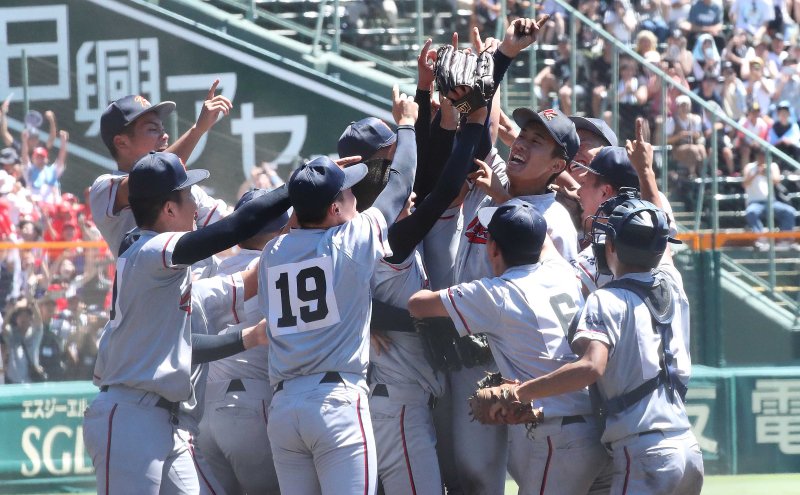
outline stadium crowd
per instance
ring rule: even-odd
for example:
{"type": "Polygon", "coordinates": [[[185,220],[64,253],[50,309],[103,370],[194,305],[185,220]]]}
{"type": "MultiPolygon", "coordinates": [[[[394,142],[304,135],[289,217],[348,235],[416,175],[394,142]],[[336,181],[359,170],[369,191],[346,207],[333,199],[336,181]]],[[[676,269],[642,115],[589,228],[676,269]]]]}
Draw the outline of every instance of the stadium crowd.
{"type": "MultiPolygon", "coordinates": [[[[99,333],[108,317],[115,257],[105,248],[28,248],[25,243],[45,241],[100,241],[102,237],[94,224],[85,198],[61,191],[60,178],[67,171],[69,132],[58,128],[55,113],[31,111],[25,118],[26,130],[14,137],[5,121],[10,107],[7,100],[0,109],[0,241],[19,245],[0,249],[0,299],[2,324],[0,381],[11,383],[92,378],[99,333]],[[38,138],[46,126],[48,135],[46,143],[38,138]]],[[[786,0],[673,0],[579,0],[576,8],[666,72],[673,80],[797,160],[800,156],[800,31],[800,1],[786,0]]],[[[618,88],[611,88],[612,49],[593,32],[579,26],[577,47],[571,47],[567,35],[567,13],[550,0],[537,5],[541,12],[552,14],[540,42],[553,44],[552,58],[536,76],[533,87],[548,104],[568,110],[574,97],[580,114],[610,120],[610,92],[616,91],[621,115],[619,141],[634,138],[634,116],[649,119],[656,145],[664,125],[677,179],[692,180],[698,176],[717,140],[721,175],[739,177],[748,170],[764,171],[763,155],[751,140],[720,122],[713,128],[710,114],[674,89],[667,90],[668,120],[661,121],[661,80],[627,56],[620,57],[618,88]],[[576,87],[570,87],[570,51],[577,48],[579,57],[576,87]]],[[[501,0],[474,0],[472,24],[493,33],[501,0]]],[[[256,166],[240,192],[252,186],[270,190],[283,182],[272,166],[256,166]]],[[[765,228],[758,218],[764,210],[749,207],[764,198],[753,198],[748,205],[747,225],[755,231],[765,228]]],[[[508,0],[509,21],[522,15],[530,7],[526,1],[508,0]]],[[[391,19],[398,11],[392,0],[386,0],[364,12],[380,10],[391,19]]],[[[785,203],[780,213],[793,224],[796,211],[785,203]]],[[[752,195],[759,193],[749,183],[743,176],[743,190],[752,195]]],[[[781,172],[793,170],[779,160],[781,172]]]]}

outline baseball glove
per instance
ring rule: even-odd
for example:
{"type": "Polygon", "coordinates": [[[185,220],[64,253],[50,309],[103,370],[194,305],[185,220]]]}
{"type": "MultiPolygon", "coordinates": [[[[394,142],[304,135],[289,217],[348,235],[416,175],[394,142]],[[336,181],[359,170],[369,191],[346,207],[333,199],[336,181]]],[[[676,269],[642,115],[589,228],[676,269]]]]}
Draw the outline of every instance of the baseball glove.
{"type": "Polygon", "coordinates": [[[504,424],[526,424],[529,428],[533,428],[544,419],[542,408],[533,409],[531,403],[522,403],[514,398],[513,389],[519,382],[503,378],[500,373],[489,373],[485,378],[478,382],[478,388],[473,396],[469,398],[470,413],[473,418],[483,424],[497,425],[504,424]]]}
{"type": "Polygon", "coordinates": [[[485,107],[492,98],[496,89],[494,81],[494,61],[492,53],[485,51],[477,55],[459,51],[451,45],[444,45],[438,49],[434,73],[440,95],[446,96],[457,87],[464,86],[473,89],[457,100],[452,100],[455,108],[463,114],[468,114],[480,108],[485,107]]]}

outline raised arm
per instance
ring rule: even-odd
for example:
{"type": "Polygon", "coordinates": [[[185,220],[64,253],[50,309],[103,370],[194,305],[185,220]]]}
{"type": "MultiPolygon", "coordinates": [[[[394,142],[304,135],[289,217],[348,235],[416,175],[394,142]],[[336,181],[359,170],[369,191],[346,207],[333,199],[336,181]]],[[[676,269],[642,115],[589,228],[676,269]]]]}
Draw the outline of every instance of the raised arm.
{"type": "Polygon", "coordinates": [[[54,143],[56,138],[57,132],[57,127],[55,115],[52,110],[47,110],[44,115],[44,116],[48,122],[48,140],[45,147],[49,150],[52,149],[54,143]]]}
{"type": "Polygon", "coordinates": [[[400,263],[406,259],[427,234],[442,214],[458,195],[469,171],[472,167],[472,160],[483,130],[488,108],[483,107],[470,114],[458,137],[456,145],[432,191],[417,207],[411,215],[391,225],[388,232],[388,239],[393,255],[386,260],[392,263],[400,263]]]}
{"type": "Polygon", "coordinates": [[[12,146],[13,142],[13,137],[8,130],[8,124],[7,120],[8,112],[10,104],[10,96],[5,99],[0,107],[0,139],[2,139],[4,147],[12,146]]]}
{"type": "Polygon", "coordinates": [[[195,124],[171,145],[167,150],[179,156],[184,163],[187,163],[191,154],[202,136],[212,128],[221,114],[228,115],[232,107],[232,102],[226,97],[222,95],[215,95],[216,89],[220,81],[216,78],[208,92],[199,116],[195,124]]]}
{"type": "Polygon", "coordinates": [[[288,209],[290,205],[287,187],[285,185],[271,191],[264,195],[251,201],[230,215],[201,229],[190,232],[182,236],[176,244],[173,256],[174,263],[189,265],[229,248],[253,236],[268,222],[282,214],[288,209]]]}
{"type": "Polygon", "coordinates": [[[397,135],[397,146],[389,175],[388,183],[373,204],[383,215],[388,225],[393,223],[408,199],[412,191],[417,162],[415,133],[414,128],[418,115],[418,106],[411,97],[404,94],[400,94],[398,86],[393,87],[393,115],[398,126],[397,135]]]}

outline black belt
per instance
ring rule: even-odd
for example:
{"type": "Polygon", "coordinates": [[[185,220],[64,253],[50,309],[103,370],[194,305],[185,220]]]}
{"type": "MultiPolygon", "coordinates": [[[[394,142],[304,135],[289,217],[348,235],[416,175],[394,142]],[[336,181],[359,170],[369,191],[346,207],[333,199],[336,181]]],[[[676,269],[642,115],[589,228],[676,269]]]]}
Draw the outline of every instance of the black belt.
{"type": "Polygon", "coordinates": [[[562,419],[561,425],[564,426],[571,424],[580,423],[586,423],[584,416],[580,415],[575,415],[571,416],[563,416],[562,419]]]}
{"type": "MultiPolygon", "coordinates": [[[[319,384],[326,383],[344,383],[344,382],[341,376],[338,372],[327,372],[320,381],[319,384]]],[[[283,390],[284,382],[283,380],[279,382],[274,391],[276,393],[283,390]]]]}
{"type": "MultiPolygon", "coordinates": [[[[155,407],[158,407],[166,410],[172,413],[176,412],[178,410],[179,404],[178,402],[173,402],[169,401],[163,397],[159,397],[158,401],[155,403],[155,407]]],[[[106,392],[110,389],[108,385],[104,385],[100,387],[100,392],[106,392]]]]}
{"type": "MultiPolygon", "coordinates": [[[[385,384],[379,383],[374,386],[372,392],[372,396],[389,397],[388,389],[385,384]]],[[[428,401],[428,407],[432,409],[436,406],[437,402],[437,398],[434,394],[430,394],[428,401]]]]}
{"type": "Polygon", "coordinates": [[[649,430],[642,432],[638,433],[638,436],[643,436],[658,433],[658,434],[662,434],[663,433],[662,430],[658,429],[652,429],[654,430],[649,430]]]}
{"type": "Polygon", "coordinates": [[[241,379],[231,379],[225,393],[246,391],[246,390],[241,379]]]}

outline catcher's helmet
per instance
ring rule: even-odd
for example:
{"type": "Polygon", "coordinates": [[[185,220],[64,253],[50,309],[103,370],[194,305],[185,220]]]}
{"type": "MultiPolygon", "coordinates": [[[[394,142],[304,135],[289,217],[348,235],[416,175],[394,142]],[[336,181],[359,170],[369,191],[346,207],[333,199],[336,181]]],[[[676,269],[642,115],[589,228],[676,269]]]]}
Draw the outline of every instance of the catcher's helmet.
{"type": "Polygon", "coordinates": [[[593,217],[592,230],[592,244],[599,271],[606,274],[610,274],[605,257],[605,242],[612,242],[616,250],[618,259],[625,264],[651,269],[657,266],[666,249],[667,242],[680,242],[669,237],[669,222],[665,212],[652,203],[640,199],[637,191],[623,187],[617,196],[603,203],[593,217]]]}

